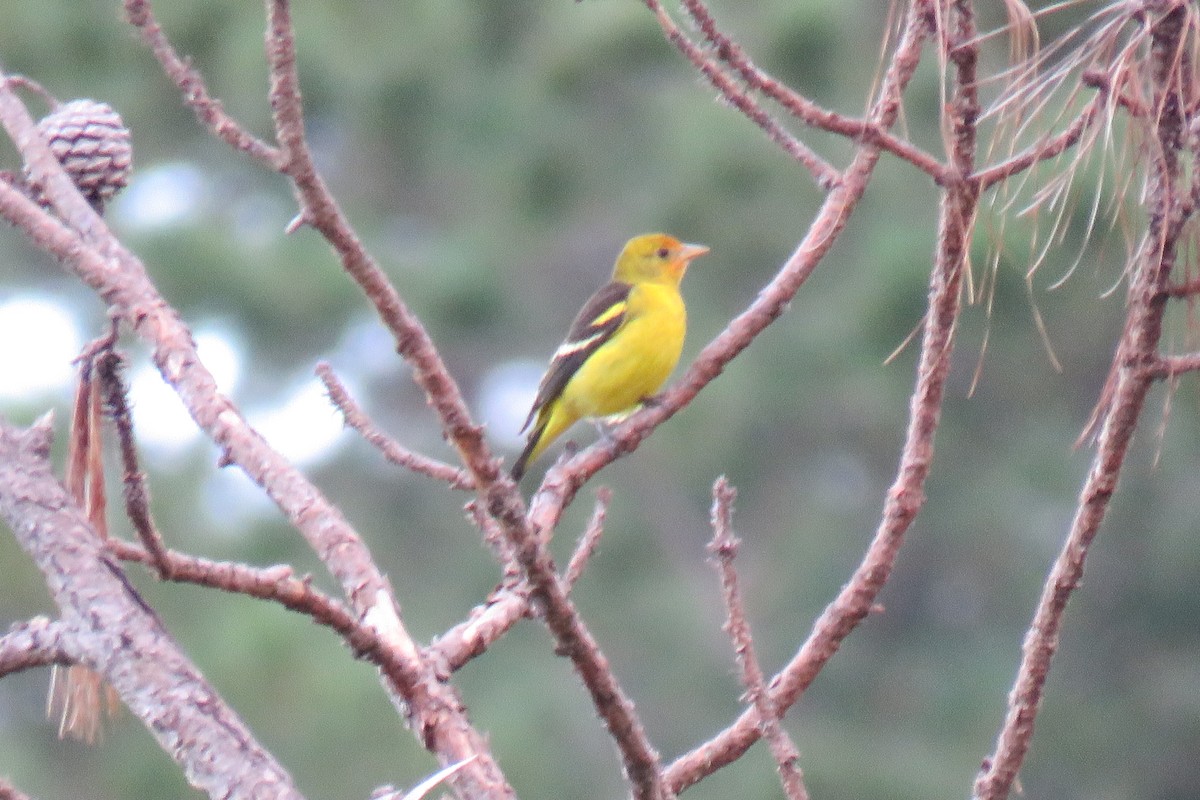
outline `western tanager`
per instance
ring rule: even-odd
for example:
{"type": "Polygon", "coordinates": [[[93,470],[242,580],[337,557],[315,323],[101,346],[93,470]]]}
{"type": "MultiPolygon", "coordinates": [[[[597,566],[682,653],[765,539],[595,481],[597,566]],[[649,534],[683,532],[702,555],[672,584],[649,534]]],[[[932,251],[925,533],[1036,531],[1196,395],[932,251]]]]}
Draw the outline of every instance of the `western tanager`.
{"type": "Polygon", "coordinates": [[[690,261],[710,251],[708,247],[683,243],[666,234],[646,234],[629,240],[616,260],[611,281],[588,300],[572,323],[566,339],[553,355],[522,431],[530,429],[526,446],[512,468],[512,478],[519,481],[528,463],[537,458],[553,440],[581,418],[603,418],[628,412],[658,391],[678,362],[686,332],[686,308],[678,288],[690,261]]]}

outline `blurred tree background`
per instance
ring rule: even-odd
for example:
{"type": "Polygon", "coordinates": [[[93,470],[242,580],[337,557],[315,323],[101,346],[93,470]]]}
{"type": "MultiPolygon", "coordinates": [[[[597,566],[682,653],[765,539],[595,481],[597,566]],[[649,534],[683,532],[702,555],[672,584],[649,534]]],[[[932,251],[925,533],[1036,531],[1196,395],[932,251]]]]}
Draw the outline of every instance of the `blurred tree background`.
{"type": "MultiPolygon", "coordinates": [[[[493,441],[511,455],[541,369],[583,298],[605,279],[618,248],[631,234],[660,229],[713,247],[684,283],[692,322],[685,360],[746,304],[797,243],[821,197],[808,176],[703,84],[637,0],[526,2],[347,0],[296,4],[301,73],[313,143],[351,219],[438,343],[493,441]]],[[[575,595],[667,760],[719,729],[742,708],[716,580],[706,558],[711,483],[723,472],[740,491],[735,524],[744,541],[740,566],[763,665],[773,670],[791,653],[856,563],[873,532],[903,436],[916,347],[885,361],[922,319],[938,198],[927,177],[885,155],[850,228],[781,319],[684,411],[597,479],[615,491],[603,544],[575,595]]],[[[1072,514],[1088,453],[1071,447],[1096,401],[1122,321],[1120,232],[1067,236],[1025,287],[1036,219],[993,228],[983,219],[975,249],[977,278],[1002,239],[995,302],[966,310],[927,500],[881,599],[886,608],[855,632],[788,718],[814,798],[963,797],[996,733],[1036,596],[1072,514]],[[1047,354],[1034,314],[1041,313],[1061,372],[1047,354]]],[[[497,582],[496,568],[461,510],[465,496],[393,467],[348,433],[311,376],[315,362],[328,358],[377,420],[411,448],[450,458],[432,416],[385,335],[318,235],[282,233],[295,209],[285,181],[232,152],[203,132],[111,1],[9,2],[0,40],[3,67],[33,77],[62,99],[93,97],[115,105],[134,134],[135,175],[107,218],[198,334],[202,355],[272,442],[300,462],[361,532],[396,587],[414,635],[426,640],[462,618],[497,582]]],[[[1200,790],[1200,569],[1196,393],[1185,380],[1169,406],[1161,386],[1072,609],[1022,782],[1032,798],[1194,798],[1200,790]]],[[[196,662],[311,797],[366,797],[377,784],[412,785],[435,764],[399,723],[370,666],[353,661],[332,635],[272,605],[156,581],[136,568],[137,585],[196,662]]],[[[523,798],[622,796],[614,751],[567,662],[554,656],[542,626],[528,622],[456,676],[477,725],[489,733],[506,773],[523,798]]],[[[242,476],[223,470],[137,348],[129,371],[158,523],[172,546],[212,557],[294,565],[330,585],[302,540],[242,476]]],[[[23,423],[54,406],[62,431],[70,392],[66,361],[105,325],[101,302],[11,232],[0,241],[0,413],[23,423]]],[[[97,748],[59,741],[44,715],[45,671],[0,680],[0,771],[39,798],[191,797],[176,768],[129,716],[117,718],[97,748]]],[[[824,105],[852,115],[864,110],[873,85],[887,5],[876,0],[719,2],[712,9],[761,65],[824,105]]],[[[159,20],[234,115],[264,135],[270,128],[260,6],[231,0],[195,0],[158,7],[159,20]]],[[[41,579],[10,536],[0,536],[0,626],[51,610],[41,579]]],[[[771,761],[761,744],[746,759],[687,792],[697,798],[780,796],[771,761]]],[[[940,153],[938,78],[929,58],[906,97],[907,130],[924,147],[940,153]]],[[[1043,41],[1082,21],[1098,3],[1082,3],[1045,18],[1043,41]]],[[[591,512],[586,489],[554,545],[562,559],[591,512]]],[[[840,165],[851,148],[830,136],[800,135],[840,165]]],[[[982,2],[984,30],[1003,25],[1001,3],[982,2]]],[[[1001,69],[1007,46],[999,36],[986,66],[1001,69]]],[[[17,165],[6,142],[1,167],[17,165]]]]}

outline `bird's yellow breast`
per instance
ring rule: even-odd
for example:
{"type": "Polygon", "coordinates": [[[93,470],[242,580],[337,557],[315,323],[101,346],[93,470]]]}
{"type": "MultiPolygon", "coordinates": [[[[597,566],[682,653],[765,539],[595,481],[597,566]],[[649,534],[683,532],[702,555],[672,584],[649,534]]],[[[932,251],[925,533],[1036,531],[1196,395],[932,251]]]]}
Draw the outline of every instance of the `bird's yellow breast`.
{"type": "Polygon", "coordinates": [[[677,287],[644,282],[634,286],[627,299],[626,319],[619,330],[583,364],[564,389],[563,400],[581,417],[604,417],[628,411],[659,390],[674,369],[680,357],[686,333],[686,309],[677,287]]]}

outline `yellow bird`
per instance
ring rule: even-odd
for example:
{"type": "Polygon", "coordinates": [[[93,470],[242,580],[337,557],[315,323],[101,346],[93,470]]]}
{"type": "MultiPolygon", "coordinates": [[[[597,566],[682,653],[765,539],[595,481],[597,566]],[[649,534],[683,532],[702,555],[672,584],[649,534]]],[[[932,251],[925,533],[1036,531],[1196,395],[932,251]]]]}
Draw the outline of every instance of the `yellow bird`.
{"type": "Polygon", "coordinates": [[[513,479],[519,481],[529,463],[539,457],[548,445],[579,419],[608,417],[629,412],[658,391],[678,363],[686,333],[686,310],[679,288],[690,261],[710,251],[706,246],[683,243],[667,234],[656,233],[636,237],[627,242],[616,261],[611,282],[596,292],[583,306],[549,364],[522,432],[530,428],[526,446],[511,470],[513,479]]]}

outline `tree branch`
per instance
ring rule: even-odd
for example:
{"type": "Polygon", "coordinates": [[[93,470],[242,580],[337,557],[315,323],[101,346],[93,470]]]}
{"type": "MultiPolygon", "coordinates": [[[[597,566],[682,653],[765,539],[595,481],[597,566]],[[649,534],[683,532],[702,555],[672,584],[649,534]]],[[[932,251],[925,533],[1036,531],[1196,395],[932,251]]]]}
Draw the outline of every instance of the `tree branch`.
{"type": "MultiPolygon", "coordinates": [[[[930,308],[926,318],[916,383],[912,397],[909,424],[896,478],[887,494],[880,525],[865,556],[847,584],[816,622],[812,632],[794,657],[771,682],[771,701],[778,710],[786,709],[796,701],[856,626],[866,617],[889,574],[905,533],[922,505],[924,483],[932,463],[933,446],[961,301],[961,290],[971,226],[977,197],[969,181],[961,178],[946,188],[939,223],[939,246],[930,284],[930,308]]],[[[955,56],[958,72],[955,96],[951,104],[953,135],[951,143],[954,162],[959,175],[968,175],[974,154],[975,119],[978,112],[974,76],[974,49],[964,43],[972,41],[969,11],[962,11],[962,29],[944,35],[947,49],[955,56]]],[[[673,763],[666,774],[678,791],[741,755],[762,733],[757,712],[749,709],[729,728],[673,763]]],[[[914,2],[901,49],[923,39],[928,7],[914,2]]]]}
{"type": "Polygon", "coordinates": [[[149,493],[144,473],[140,469],[133,429],[133,424],[126,398],[127,392],[120,375],[120,369],[123,365],[122,357],[110,348],[99,353],[94,362],[104,397],[105,404],[117,430],[123,470],[122,480],[126,513],[142,543],[148,558],[161,577],[169,577],[170,565],[166,546],[151,517],[149,493]]]}
{"type": "Polygon", "coordinates": [[[0,778],[0,800],[33,800],[30,796],[22,792],[4,778],[0,778]]]}
{"type": "Polygon", "coordinates": [[[808,794],[799,765],[799,751],[780,723],[782,712],[772,701],[765,684],[763,672],[755,651],[750,627],[744,610],[738,576],[734,564],[740,541],[732,532],[732,511],[736,493],[723,476],[714,483],[711,519],[713,535],[708,548],[719,575],[728,616],[725,628],[731,639],[748,699],[758,715],[759,725],[775,760],[785,794],[789,800],[807,800],[808,794]]]}
{"type": "Polygon", "coordinates": [[[179,763],[190,783],[214,797],[301,798],[287,773],[255,739],[182,653],[118,567],[105,556],[104,544],[52,473],[48,459],[49,431],[39,426],[22,432],[0,421],[0,509],[22,547],[38,565],[61,612],[60,639],[67,657],[100,673],[170,756],[179,763]]]}
{"type": "Polygon", "coordinates": [[[454,489],[473,489],[470,477],[461,469],[440,461],[409,450],[401,445],[380,429],[354,400],[328,363],[322,362],[317,365],[315,372],[325,386],[331,402],[342,414],[346,424],[356,431],[391,463],[445,483],[454,489]]]}
{"type": "Polygon", "coordinates": [[[664,783],[658,754],[649,741],[632,702],[621,688],[599,646],[568,595],[566,586],[559,578],[552,559],[539,532],[519,517],[520,509],[508,509],[507,515],[498,515],[510,540],[540,614],[556,640],[556,652],[569,658],[591,696],[594,706],[617,744],[635,800],[670,800],[674,795],[664,783]]]}
{"type": "Polygon", "coordinates": [[[612,497],[612,491],[606,487],[601,487],[596,494],[596,500],[592,516],[573,553],[570,558],[562,579],[569,594],[586,568],[588,562],[598,546],[603,533],[605,520],[612,497]]]}
{"type": "Polygon", "coordinates": [[[220,101],[211,95],[201,74],[185,59],[179,56],[155,18],[148,0],[124,0],[124,9],[127,21],[136,28],[166,74],[177,86],[187,106],[191,108],[199,122],[220,140],[258,160],[274,170],[281,170],[283,156],[279,149],[255,137],[225,111],[220,101]]]}
{"type": "Polygon", "coordinates": [[[304,132],[302,103],[296,64],[295,42],[288,0],[266,0],[268,13],[267,52],[271,75],[270,99],[278,138],[284,153],[283,171],[292,179],[303,222],[317,230],[335,250],[346,273],[359,285],[396,341],[398,353],[413,367],[414,378],[426,394],[427,402],[432,406],[451,445],[456,449],[475,485],[483,492],[501,477],[499,461],[491,454],[480,426],[474,423],[456,382],[446,368],[426,329],[408,308],[390,281],[362,244],[314,164],[304,132]]]}
{"type": "Polygon", "coordinates": [[[1079,142],[1085,132],[1095,123],[1107,106],[1109,95],[1107,83],[1094,83],[1099,92],[1068,127],[1056,136],[1047,136],[1024,151],[1002,162],[977,171],[972,177],[981,192],[1029,168],[1039,162],[1056,157],[1079,142]]]}
{"type": "Polygon", "coordinates": [[[667,40],[677,48],[705,77],[721,94],[724,100],[761,128],[772,142],[778,145],[797,162],[807,169],[819,187],[827,191],[834,188],[840,178],[838,171],[785,129],[743,89],[681,31],[657,0],[645,0],[646,4],[656,16],[667,40]]]}
{"type": "Polygon", "coordinates": [[[532,615],[528,588],[523,584],[503,584],[485,603],[472,609],[467,620],[451,628],[433,641],[427,649],[427,653],[439,666],[439,674],[447,676],[484,652],[518,622],[532,615]]]}
{"type": "Polygon", "coordinates": [[[1174,378],[1186,373],[1200,370],[1200,353],[1190,353],[1179,355],[1158,357],[1144,369],[1145,376],[1157,380],[1164,380],[1174,378]]]}
{"type": "MultiPolygon", "coordinates": [[[[730,65],[749,88],[760,92],[778,103],[795,118],[812,127],[874,145],[908,162],[933,178],[940,185],[946,177],[946,168],[934,157],[907,141],[893,135],[887,127],[868,120],[853,119],[821,107],[756,66],[740,46],[719,29],[711,12],[701,0],[682,0],[682,4],[704,37],[712,46],[718,58],[730,65]]],[[[660,10],[655,10],[669,38],[698,67],[697,59],[704,59],[704,54],[690,43],[677,30],[668,30],[667,25],[674,27],[660,10]]],[[[648,0],[653,9],[658,5],[656,0],[648,0]]],[[[726,88],[713,82],[724,94],[726,88]]]]}
{"type": "Polygon", "coordinates": [[[140,261],[120,244],[77,191],[39,137],[27,111],[4,82],[0,80],[0,118],[56,210],[71,226],[70,230],[8,184],[0,181],[0,215],[24,232],[38,246],[57,257],[106,300],[113,314],[127,323],[152,349],[154,361],[165,381],[173,387],[200,428],[225,451],[226,460],[241,467],[272,498],[338,580],[363,624],[373,627],[404,669],[388,676],[403,678],[394,688],[403,696],[412,726],[425,746],[447,764],[481,755],[455,777],[456,786],[471,799],[512,795],[490,754],[485,739],[471,727],[454,690],[438,681],[401,620],[392,590],[375,565],[366,546],[341,513],[296,468],[275,450],[248,424],[233,402],[219,392],[214,380],[197,355],[191,333],[154,287],[140,261]]]}
{"type": "Polygon", "coordinates": [[[64,630],[62,623],[43,617],[36,617],[28,621],[14,623],[6,634],[0,637],[0,677],[36,667],[55,665],[67,666],[73,663],[63,644],[64,630]]]}
{"type": "Polygon", "coordinates": [[[1127,299],[1127,322],[1114,359],[1115,384],[1103,418],[1094,458],[1081,492],[1072,526],[1048,577],[1023,645],[1021,665],[1009,697],[1009,706],[992,755],[986,759],[973,789],[977,800],[1000,800],[1007,797],[1028,749],[1051,662],[1056,651],[1067,601],[1080,583],[1087,554],[1106,514],[1153,378],[1152,370],[1159,362],[1158,353],[1171,275],[1175,263],[1182,218],[1180,211],[1189,196],[1177,186],[1180,176],[1178,152],[1183,130],[1181,99],[1184,95],[1180,75],[1190,73],[1190,67],[1180,65],[1181,39],[1188,9],[1177,3],[1164,13],[1156,13],[1147,2],[1141,24],[1148,24],[1151,38],[1151,77],[1157,115],[1153,133],[1158,138],[1146,195],[1151,200],[1149,234],[1136,258],[1127,299]]]}

